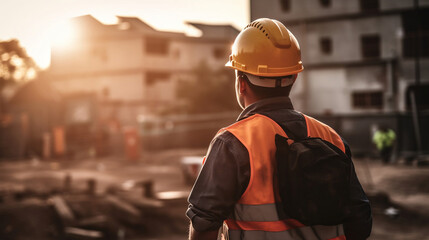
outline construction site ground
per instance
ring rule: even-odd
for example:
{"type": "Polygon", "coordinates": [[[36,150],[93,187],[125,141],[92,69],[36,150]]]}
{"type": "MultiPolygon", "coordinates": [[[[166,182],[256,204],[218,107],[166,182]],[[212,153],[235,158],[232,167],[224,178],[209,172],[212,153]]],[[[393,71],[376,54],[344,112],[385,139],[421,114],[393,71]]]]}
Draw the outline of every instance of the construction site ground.
{"type": "MultiPolygon", "coordinates": [[[[130,161],[120,157],[96,158],[76,160],[43,160],[33,159],[0,161],[0,239],[138,239],[169,240],[186,239],[188,223],[185,213],[187,206],[186,198],[192,186],[185,183],[181,161],[182,156],[204,156],[206,149],[182,149],[144,153],[138,161],[130,161]],[[49,219],[44,212],[35,206],[52,206],[56,209],[52,219],[58,218],[58,226],[53,227],[57,222],[49,219]]],[[[354,159],[357,174],[371,200],[374,220],[372,235],[370,239],[379,240],[420,240],[429,239],[429,167],[418,167],[399,163],[384,165],[377,159],[354,159]]]]}

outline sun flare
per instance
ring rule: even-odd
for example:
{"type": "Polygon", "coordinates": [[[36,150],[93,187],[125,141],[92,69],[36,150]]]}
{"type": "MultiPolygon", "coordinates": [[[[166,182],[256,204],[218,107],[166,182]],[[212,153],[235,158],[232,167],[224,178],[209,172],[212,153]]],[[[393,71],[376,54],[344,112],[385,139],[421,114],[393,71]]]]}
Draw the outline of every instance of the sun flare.
{"type": "Polygon", "coordinates": [[[65,47],[71,44],[76,36],[76,32],[71,23],[69,20],[65,20],[60,22],[53,25],[50,30],[49,34],[49,38],[50,42],[53,47],[65,47]]]}

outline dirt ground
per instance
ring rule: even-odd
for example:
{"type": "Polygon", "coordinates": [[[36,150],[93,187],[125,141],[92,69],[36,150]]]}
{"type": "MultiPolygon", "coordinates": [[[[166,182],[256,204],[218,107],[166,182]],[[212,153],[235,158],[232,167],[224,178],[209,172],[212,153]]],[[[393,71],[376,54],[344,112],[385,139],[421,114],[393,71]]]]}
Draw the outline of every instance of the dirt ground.
{"type": "MultiPolygon", "coordinates": [[[[15,161],[0,161],[0,187],[1,201],[0,208],[19,201],[27,197],[31,198],[62,193],[57,189],[64,189],[66,176],[70,177],[70,185],[74,192],[87,192],[89,178],[95,180],[95,195],[99,196],[111,192],[118,192],[116,196],[125,199],[141,199],[148,202],[148,198],[142,197],[142,190],[136,183],[152,180],[155,194],[155,203],[162,203],[161,207],[148,208],[144,207],[139,209],[142,213],[141,219],[147,219],[143,223],[132,223],[126,228],[129,233],[122,239],[140,239],[167,240],[186,239],[188,221],[184,215],[187,207],[186,198],[192,186],[185,184],[180,162],[181,156],[201,156],[205,154],[205,149],[190,150],[182,149],[151,153],[145,153],[139,161],[131,162],[120,158],[88,159],[76,161],[60,160],[44,161],[35,159],[15,161]],[[142,226],[142,231],[132,230],[132,226],[142,226]],[[33,197],[24,194],[30,189],[33,197]]],[[[361,159],[354,159],[356,170],[360,180],[371,200],[374,219],[373,233],[370,239],[377,240],[420,240],[429,239],[429,167],[408,166],[403,164],[382,165],[379,160],[361,159]],[[396,214],[389,216],[385,214],[387,209],[394,212],[398,210],[396,214]]],[[[79,211],[79,206],[72,206],[73,210],[79,211]]],[[[80,217],[88,213],[81,213],[80,217]]]]}
{"type": "Polygon", "coordinates": [[[389,239],[406,240],[429,239],[429,167],[421,167],[405,165],[400,161],[398,163],[387,165],[382,164],[379,160],[361,159],[354,160],[358,176],[371,201],[374,220],[372,235],[370,239],[379,240],[389,239]],[[398,215],[389,217],[385,213],[389,206],[399,210],[398,215]]]}

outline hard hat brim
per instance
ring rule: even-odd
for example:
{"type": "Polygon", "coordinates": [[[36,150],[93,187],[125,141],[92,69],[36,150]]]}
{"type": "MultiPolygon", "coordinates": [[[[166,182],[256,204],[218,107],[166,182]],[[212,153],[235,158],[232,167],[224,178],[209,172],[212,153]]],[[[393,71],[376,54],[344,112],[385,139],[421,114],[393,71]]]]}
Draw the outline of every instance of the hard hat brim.
{"type": "Polygon", "coordinates": [[[289,68],[276,69],[272,68],[265,68],[268,70],[265,72],[256,72],[247,70],[245,66],[243,67],[239,67],[234,65],[233,61],[228,61],[225,65],[225,67],[234,69],[257,76],[270,77],[274,77],[291,75],[296,74],[303,71],[304,67],[301,63],[293,67],[289,68]]]}

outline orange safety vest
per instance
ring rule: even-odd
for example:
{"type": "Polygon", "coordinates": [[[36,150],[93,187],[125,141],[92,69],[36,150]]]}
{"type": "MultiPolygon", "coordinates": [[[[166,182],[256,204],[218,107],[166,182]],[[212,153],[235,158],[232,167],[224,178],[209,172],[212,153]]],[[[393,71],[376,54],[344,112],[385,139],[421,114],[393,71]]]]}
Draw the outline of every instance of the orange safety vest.
{"type": "MultiPolygon", "coordinates": [[[[283,129],[273,120],[263,115],[257,114],[249,117],[221,130],[220,132],[228,131],[234,135],[246,148],[249,154],[251,174],[249,183],[247,188],[235,206],[234,211],[229,219],[225,220],[222,234],[224,239],[237,240],[293,240],[297,239],[310,240],[346,240],[342,225],[334,226],[306,226],[294,219],[282,219],[279,215],[276,206],[281,202],[277,186],[275,152],[276,154],[275,133],[287,137],[283,129]]],[[[306,121],[308,136],[321,138],[332,143],[344,152],[346,148],[339,135],[330,127],[310,117],[303,115],[306,121]]]]}

